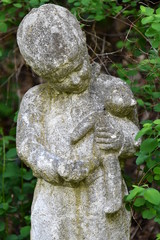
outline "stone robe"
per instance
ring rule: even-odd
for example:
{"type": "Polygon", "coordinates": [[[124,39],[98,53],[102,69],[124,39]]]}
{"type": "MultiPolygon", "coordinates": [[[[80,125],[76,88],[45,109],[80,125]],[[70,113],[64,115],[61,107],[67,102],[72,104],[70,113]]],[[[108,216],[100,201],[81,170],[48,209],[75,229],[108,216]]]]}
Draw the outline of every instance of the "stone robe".
{"type": "MultiPolygon", "coordinates": [[[[119,211],[113,214],[105,214],[104,207],[106,197],[109,198],[106,194],[103,166],[100,165],[84,179],[78,183],[74,183],[66,182],[57,175],[58,157],[68,161],[90,161],[93,157],[93,146],[94,134],[92,130],[79,142],[73,147],[70,142],[71,134],[77,125],[84,117],[93,112],[104,109],[103,98],[107,85],[112,79],[113,83],[125,84],[119,79],[115,78],[101,74],[101,75],[91,81],[90,87],[82,93],[78,94],[72,94],[60,93],[48,88],[47,84],[38,85],[30,89],[25,95],[22,101],[18,118],[17,135],[17,150],[20,157],[28,166],[32,168],[34,175],[38,178],[32,205],[31,224],[31,240],[83,240],[130,240],[130,234],[128,230],[130,227],[130,213],[126,210],[124,204],[119,211]]],[[[125,125],[122,129],[124,136],[124,143],[120,153],[122,158],[132,156],[136,148],[136,144],[134,138],[138,130],[132,122],[126,121],[125,125]]],[[[123,181],[123,197],[127,194],[126,184],[123,181]]]]}

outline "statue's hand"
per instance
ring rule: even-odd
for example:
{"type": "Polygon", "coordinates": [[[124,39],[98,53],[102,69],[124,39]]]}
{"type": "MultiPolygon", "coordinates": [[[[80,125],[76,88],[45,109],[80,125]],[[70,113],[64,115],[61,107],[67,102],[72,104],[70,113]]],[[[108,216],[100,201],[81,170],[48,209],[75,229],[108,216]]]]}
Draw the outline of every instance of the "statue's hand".
{"type": "Polygon", "coordinates": [[[84,162],[80,161],[74,162],[68,161],[67,163],[65,162],[61,163],[58,168],[58,173],[65,181],[78,182],[82,180],[86,177],[88,176],[89,170],[87,166],[84,162]]]}
{"type": "Polygon", "coordinates": [[[101,127],[97,127],[95,131],[95,146],[98,154],[98,150],[103,150],[119,152],[123,144],[123,138],[124,140],[123,133],[121,130],[118,130],[113,128],[101,127]]]}

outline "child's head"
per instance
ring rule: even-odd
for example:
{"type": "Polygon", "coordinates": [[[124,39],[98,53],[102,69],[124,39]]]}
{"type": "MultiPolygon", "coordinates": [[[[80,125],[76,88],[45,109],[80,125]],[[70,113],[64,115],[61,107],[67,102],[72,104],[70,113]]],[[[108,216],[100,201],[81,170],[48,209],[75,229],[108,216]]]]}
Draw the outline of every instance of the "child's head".
{"type": "Polygon", "coordinates": [[[110,113],[119,117],[125,117],[129,115],[135,106],[136,104],[133,94],[129,88],[126,83],[116,83],[111,85],[110,85],[107,90],[105,101],[105,103],[104,105],[106,110],[110,112],[110,113]]]}
{"type": "MultiPolygon", "coordinates": [[[[70,83],[71,89],[84,88],[83,83],[77,81],[83,80],[84,77],[86,82],[87,82],[86,78],[90,75],[90,70],[89,59],[86,44],[86,40],[84,34],[81,29],[79,23],[73,15],[65,8],[52,4],[45,4],[37,8],[32,9],[30,13],[25,16],[20,25],[17,34],[17,40],[21,53],[25,60],[27,64],[31,66],[34,71],[51,85],[58,84],[62,82],[73,72],[78,72],[78,76],[77,76],[69,83],[64,83],[62,87],[65,90],[70,83]],[[80,72],[81,68],[83,70],[80,72]]],[[[89,83],[85,83],[86,85],[89,83]]]]}

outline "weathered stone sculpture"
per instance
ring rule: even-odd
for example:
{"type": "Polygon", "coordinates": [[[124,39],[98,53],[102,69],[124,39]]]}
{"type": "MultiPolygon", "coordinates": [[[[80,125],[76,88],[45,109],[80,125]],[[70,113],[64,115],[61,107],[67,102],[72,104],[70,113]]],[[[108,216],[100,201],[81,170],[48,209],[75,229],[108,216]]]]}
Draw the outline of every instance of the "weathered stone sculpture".
{"type": "Polygon", "coordinates": [[[133,140],[138,131],[135,101],[131,92],[126,84],[121,80],[101,73],[97,64],[90,65],[86,46],[85,37],[76,19],[67,9],[51,4],[46,4],[37,9],[33,9],[23,20],[18,29],[17,39],[20,50],[27,64],[31,66],[34,71],[45,80],[45,83],[32,88],[26,93],[21,103],[17,126],[17,151],[21,159],[33,170],[33,174],[38,178],[32,205],[31,225],[31,240],[130,240],[130,213],[126,210],[122,200],[127,191],[125,183],[122,179],[119,162],[133,155],[140,142],[133,140]]]}

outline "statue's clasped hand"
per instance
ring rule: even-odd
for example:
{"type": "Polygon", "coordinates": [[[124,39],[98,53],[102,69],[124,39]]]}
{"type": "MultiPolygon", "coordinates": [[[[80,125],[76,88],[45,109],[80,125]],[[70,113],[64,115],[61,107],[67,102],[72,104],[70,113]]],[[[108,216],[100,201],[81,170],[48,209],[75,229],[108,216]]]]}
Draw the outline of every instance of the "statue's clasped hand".
{"type": "Polygon", "coordinates": [[[58,168],[58,174],[66,181],[74,182],[78,182],[82,180],[87,176],[89,171],[88,168],[84,162],[80,161],[73,162],[69,161],[68,161],[60,164],[58,168]]]}
{"type": "Polygon", "coordinates": [[[101,150],[112,151],[119,152],[123,145],[123,141],[124,137],[123,136],[123,132],[120,130],[116,130],[112,128],[104,127],[97,127],[95,131],[95,144],[97,149],[101,150]]]}

